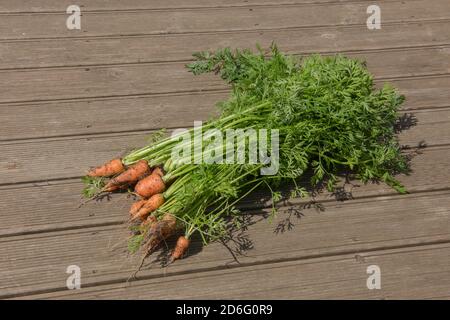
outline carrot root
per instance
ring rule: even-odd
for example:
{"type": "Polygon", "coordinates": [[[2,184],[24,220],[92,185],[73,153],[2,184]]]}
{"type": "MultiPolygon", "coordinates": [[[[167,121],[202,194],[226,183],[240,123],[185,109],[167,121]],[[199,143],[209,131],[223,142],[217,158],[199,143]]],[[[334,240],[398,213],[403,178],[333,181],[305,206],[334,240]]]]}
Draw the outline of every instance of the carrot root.
{"type": "Polygon", "coordinates": [[[101,166],[99,166],[95,168],[90,170],[87,175],[91,177],[108,177],[121,173],[125,171],[125,167],[123,164],[121,159],[117,158],[110,161],[101,166]]]}
{"type": "MultiPolygon", "coordinates": [[[[133,220],[138,219],[146,219],[149,214],[157,209],[163,204],[164,204],[165,200],[162,194],[155,194],[147,200],[143,200],[144,202],[143,204],[137,212],[133,214],[131,219],[133,220]]],[[[131,209],[130,212],[131,214],[131,209]]]]}
{"type": "Polygon", "coordinates": [[[150,169],[146,160],[140,160],[125,171],[116,177],[112,179],[105,185],[104,190],[106,192],[111,192],[129,185],[135,183],[144,176],[149,173],[150,169]]]}
{"type": "Polygon", "coordinates": [[[154,171],[152,174],[138,182],[135,187],[135,192],[142,197],[146,198],[165,191],[165,184],[160,175],[159,171],[154,171]]]}
{"type": "Polygon", "coordinates": [[[178,259],[181,259],[186,253],[188,249],[191,241],[184,236],[180,236],[177,241],[176,245],[171,255],[170,263],[178,259]]]}
{"type": "Polygon", "coordinates": [[[132,205],[129,212],[131,216],[133,216],[137,213],[138,213],[141,208],[143,207],[147,200],[143,199],[145,200],[141,200],[134,203],[132,205]]]}

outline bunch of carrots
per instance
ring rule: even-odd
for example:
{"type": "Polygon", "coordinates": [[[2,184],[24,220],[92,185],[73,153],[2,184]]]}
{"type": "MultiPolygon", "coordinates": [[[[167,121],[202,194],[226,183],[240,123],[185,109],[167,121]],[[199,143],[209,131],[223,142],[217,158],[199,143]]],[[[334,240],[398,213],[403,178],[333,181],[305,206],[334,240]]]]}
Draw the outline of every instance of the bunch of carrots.
{"type": "MultiPolygon", "coordinates": [[[[191,236],[198,231],[205,245],[225,233],[224,217],[236,213],[235,204],[263,182],[252,178],[244,183],[247,177],[255,175],[263,164],[247,165],[217,165],[193,164],[185,159],[179,159],[176,163],[172,158],[172,150],[175,145],[181,147],[177,135],[162,138],[162,131],[153,136],[154,143],[133,152],[122,159],[117,158],[89,171],[84,180],[86,186],[84,194],[91,200],[105,193],[128,191],[141,198],[130,207],[128,223],[133,235],[129,242],[129,251],[134,252],[141,248],[144,257],[152,253],[169,237],[184,229],[184,235],[179,237],[170,258],[169,263],[182,257],[189,247],[191,236]],[[239,192],[245,188],[246,192],[239,192]]],[[[252,128],[258,117],[254,113],[267,112],[269,104],[265,102],[239,112],[213,120],[204,124],[202,129],[217,128],[223,130],[234,128],[252,128]]]]}
{"type": "MultiPolygon", "coordinates": [[[[111,178],[104,186],[100,192],[111,192],[126,189],[134,185],[134,192],[142,198],[133,204],[129,211],[130,215],[129,219],[132,224],[139,223],[142,228],[141,232],[146,236],[147,249],[148,253],[158,247],[161,242],[174,234],[177,229],[176,218],[169,213],[165,214],[158,222],[155,216],[150,214],[163,205],[165,201],[163,193],[166,188],[166,184],[163,179],[164,175],[163,170],[159,167],[151,168],[146,160],[141,160],[132,165],[128,166],[124,165],[121,159],[114,159],[103,165],[89,171],[87,177],[106,178],[111,178]]],[[[179,259],[186,251],[189,245],[189,240],[183,236],[179,236],[175,249],[174,249],[171,256],[172,260],[179,259]]]]}
{"type": "MultiPolygon", "coordinates": [[[[194,164],[191,158],[174,161],[172,157],[173,147],[180,147],[179,135],[167,136],[158,132],[150,144],[129,154],[123,158],[113,160],[89,171],[83,182],[87,183],[83,194],[91,200],[104,193],[128,191],[141,198],[131,206],[127,223],[132,233],[129,242],[130,252],[142,251],[144,257],[157,250],[166,239],[181,233],[170,256],[170,262],[180,259],[187,253],[193,234],[198,233],[204,244],[222,238],[230,226],[228,222],[239,216],[236,205],[257,188],[266,186],[271,194],[273,214],[276,214],[275,203],[281,199],[280,186],[289,183],[293,185],[291,197],[308,196],[307,187],[298,183],[308,171],[312,186],[325,185],[333,191],[341,171],[353,171],[354,177],[364,182],[380,179],[401,193],[407,191],[392,175],[408,170],[406,157],[401,152],[395,133],[397,111],[404,98],[388,85],[378,90],[374,90],[372,76],[361,62],[341,56],[329,57],[312,56],[302,60],[282,54],[273,44],[269,52],[233,51],[225,48],[214,53],[204,52],[195,54],[196,61],[186,66],[195,74],[216,72],[233,87],[229,99],[220,103],[221,116],[204,123],[203,130],[216,129],[222,130],[244,128],[261,129],[277,129],[280,133],[279,171],[270,177],[259,174],[264,163],[228,164],[222,163],[194,164]]],[[[210,147],[211,141],[204,141],[204,149],[210,147]]],[[[193,148],[189,140],[184,147],[193,148]]]]}

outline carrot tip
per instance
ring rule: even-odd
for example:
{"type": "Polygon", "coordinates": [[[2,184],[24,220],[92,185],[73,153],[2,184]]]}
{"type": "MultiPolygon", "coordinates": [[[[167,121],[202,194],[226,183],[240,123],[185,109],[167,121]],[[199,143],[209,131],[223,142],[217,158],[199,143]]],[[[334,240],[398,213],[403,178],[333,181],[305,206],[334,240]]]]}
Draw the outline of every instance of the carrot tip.
{"type": "Polygon", "coordinates": [[[122,162],[123,161],[119,158],[111,160],[110,161],[100,166],[94,168],[88,171],[87,175],[91,177],[109,177],[120,173],[124,171],[125,171],[125,167],[122,162]]]}
{"type": "Polygon", "coordinates": [[[184,236],[180,236],[177,241],[176,245],[171,255],[170,261],[172,262],[178,259],[180,259],[186,254],[190,244],[190,240],[184,236]]]}

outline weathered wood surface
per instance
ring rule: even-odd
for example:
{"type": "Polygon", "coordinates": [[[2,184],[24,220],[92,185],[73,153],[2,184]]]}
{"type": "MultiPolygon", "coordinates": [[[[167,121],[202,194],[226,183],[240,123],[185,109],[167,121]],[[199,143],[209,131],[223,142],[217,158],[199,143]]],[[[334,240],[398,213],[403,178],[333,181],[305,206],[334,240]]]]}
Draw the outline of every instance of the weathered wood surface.
{"type": "MultiPolygon", "coordinates": [[[[368,6],[367,2],[344,3],[330,3],[307,5],[277,6],[246,8],[231,7],[225,8],[212,8],[189,10],[182,10],[176,9],[165,11],[146,11],[142,10],[115,12],[84,12],[83,17],[83,28],[77,32],[64,28],[67,17],[65,13],[18,14],[2,15],[0,22],[0,29],[5,31],[0,34],[0,40],[71,37],[101,37],[115,35],[125,36],[130,35],[214,32],[224,32],[250,30],[283,29],[303,27],[345,25],[353,25],[358,24],[365,28],[367,17],[366,10],[368,6]]],[[[434,5],[430,6],[427,1],[419,0],[411,0],[407,2],[399,0],[380,3],[383,10],[383,19],[384,23],[411,21],[450,19],[450,3],[446,0],[434,0],[434,5]]]]}
{"type": "MultiPolygon", "coordinates": [[[[26,140],[19,142],[0,142],[0,171],[2,178],[0,185],[20,183],[31,181],[33,182],[80,177],[85,173],[88,168],[112,158],[123,155],[125,151],[129,152],[145,145],[150,136],[150,132],[132,132],[128,133],[109,134],[90,136],[76,136],[37,140],[26,140]]],[[[450,109],[435,109],[415,113],[417,125],[403,132],[400,136],[400,144],[416,147],[425,142],[430,146],[450,143],[450,109]]],[[[191,127],[192,123],[185,122],[185,127],[191,127]]]]}
{"type": "Polygon", "coordinates": [[[425,23],[421,22],[387,23],[383,25],[383,32],[377,33],[360,26],[338,26],[313,28],[306,31],[300,28],[295,28],[287,30],[268,30],[242,31],[224,33],[206,33],[167,35],[126,36],[105,37],[93,40],[85,39],[60,38],[51,40],[2,41],[0,48],[0,69],[70,66],[85,66],[103,64],[118,64],[190,60],[193,52],[205,50],[215,50],[219,48],[228,46],[254,49],[255,43],[259,43],[267,49],[274,40],[282,51],[293,54],[304,53],[350,52],[355,51],[380,50],[388,48],[398,48],[445,45],[449,43],[449,36],[450,20],[439,20],[425,23]],[[247,39],[252,39],[251,44],[247,39]]]}
{"type": "MultiPolygon", "coordinates": [[[[212,75],[203,75],[193,78],[192,74],[185,68],[185,63],[178,62],[174,63],[157,63],[107,66],[95,66],[87,68],[72,67],[52,69],[42,69],[8,70],[0,71],[0,89],[2,93],[0,104],[15,102],[29,102],[46,100],[76,99],[136,96],[152,94],[188,92],[199,92],[226,88],[221,79],[212,75]]],[[[450,47],[442,48],[413,48],[406,50],[390,50],[379,52],[355,53],[347,55],[361,60],[366,61],[376,78],[388,80],[393,78],[414,77],[446,74],[450,73],[450,47]]]]}
{"type": "MultiPolygon", "coordinates": [[[[129,0],[125,2],[121,0],[81,0],[76,2],[83,11],[106,11],[129,10],[153,10],[170,9],[193,8],[204,8],[260,6],[311,4],[329,3],[351,2],[356,0],[230,0],[225,1],[221,0],[187,0],[183,1],[175,0],[129,0]]],[[[58,12],[64,11],[67,7],[74,4],[69,0],[40,0],[38,4],[33,0],[3,0],[0,6],[0,13],[19,13],[58,12]]],[[[370,0],[357,0],[359,2],[370,2],[370,0]]]]}
{"type": "Polygon", "coordinates": [[[83,30],[70,32],[65,27],[67,1],[4,0],[0,4],[0,124],[0,298],[317,298],[448,298],[450,287],[449,253],[450,233],[449,173],[450,163],[450,75],[449,2],[445,0],[379,1],[382,12],[382,30],[370,31],[365,27],[367,1],[300,0],[162,1],[81,1],[83,30]],[[260,199],[265,193],[256,193],[240,205],[250,215],[252,223],[239,240],[252,240],[252,248],[236,263],[226,248],[217,242],[203,249],[198,241],[194,241],[188,258],[165,268],[147,263],[138,281],[124,283],[139,261],[127,257],[125,246],[126,233],[122,224],[131,200],[115,194],[110,201],[89,204],[78,209],[81,185],[78,178],[89,167],[145,143],[146,136],[154,129],[192,126],[192,120],[205,120],[214,110],[213,104],[227,96],[227,86],[214,76],[193,77],[184,67],[192,52],[226,46],[251,48],[257,41],[266,47],[274,39],[283,51],[298,55],[314,52],[329,54],[341,52],[367,61],[377,83],[390,82],[408,97],[402,112],[413,112],[419,123],[400,135],[401,143],[414,147],[425,141],[428,147],[412,160],[412,174],[398,177],[412,194],[400,196],[384,185],[345,186],[355,199],[339,203],[331,193],[320,194],[316,200],[326,209],[322,212],[306,208],[308,200],[297,200],[283,203],[276,221],[270,225],[264,218],[269,202],[260,199]],[[68,291],[65,286],[67,265],[76,264],[82,268],[82,291],[68,291]],[[368,290],[366,269],[371,263],[382,267],[382,290],[368,290]],[[290,215],[294,229],[274,234],[274,229],[290,215]],[[254,280],[263,278],[268,280],[257,285],[254,280]],[[180,283],[190,291],[180,290],[180,283]]]}
{"type": "Polygon", "coordinates": [[[66,293],[57,292],[33,296],[40,299],[58,299],[62,298],[77,299],[221,299],[246,299],[250,296],[256,299],[416,299],[420,297],[424,299],[439,299],[448,298],[448,289],[450,285],[450,245],[446,243],[442,244],[408,248],[373,251],[301,260],[287,261],[245,266],[238,269],[220,270],[191,274],[184,274],[139,281],[130,286],[124,283],[99,286],[66,293]],[[367,266],[376,264],[382,271],[382,290],[368,290],[366,285],[367,277],[367,266]]]}
{"type": "MultiPolygon", "coordinates": [[[[191,257],[163,269],[157,261],[152,264],[150,260],[139,274],[140,277],[150,279],[182,273],[202,272],[214,269],[224,270],[233,267],[307,258],[318,256],[336,255],[363,251],[437,243],[450,241],[450,216],[447,211],[450,204],[449,190],[418,195],[396,196],[389,196],[351,201],[343,203],[334,202],[326,204],[323,212],[293,207],[280,211],[278,220],[271,224],[259,216],[253,214],[253,219],[261,220],[248,227],[249,230],[235,239],[241,245],[247,245],[246,240],[251,241],[252,249],[245,252],[245,256],[237,256],[241,266],[235,261],[227,249],[219,243],[215,243],[201,250],[199,241],[194,241],[190,249],[191,257]],[[274,232],[279,222],[287,218],[292,209],[303,213],[299,220],[292,213],[291,222],[295,225],[292,229],[278,234],[274,232]]],[[[103,226],[99,227],[65,230],[57,232],[0,238],[0,254],[9,258],[0,262],[1,290],[4,297],[26,293],[56,291],[67,291],[65,284],[67,276],[65,269],[68,265],[77,264],[83,272],[83,283],[85,287],[94,286],[110,282],[125,282],[139,264],[139,257],[133,259],[127,258],[125,239],[126,233],[123,226],[103,226]],[[30,277],[30,272],[38,273],[39,277],[30,277]]],[[[236,289],[245,290],[245,286],[235,283],[236,289]]],[[[148,298],[157,298],[158,295],[152,296],[151,289],[148,298]]],[[[228,243],[232,249],[236,249],[236,244],[228,243]]]]}
{"type": "MultiPolygon", "coordinates": [[[[193,120],[206,120],[216,112],[215,103],[226,98],[229,94],[226,89],[214,91],[174,94],[162,94],[126,97],[115,97],[96,99],[86,99],[21,103],[16,103],[0,106],[0,142],[21,139],[33,139],[51,137],[61,137],[75,135],[87,135],[155,130],[163,126],[168,128],[185,127],[193,126],[193,120]],[[9,109],[16,110],[15,116],[11,117],[9,109]],[[39,109],[39,113],[32,112],[39,109]]],[[[450,75],[410,78],[400,78],[387,81],[379,79],[378,84],[388,82],[394,85],[403,94],[407,97],[403,110],[414,113],[421,109],[443,108],[450,106],[450,75]]]]}
{"type": "MultiPolygon", "coordinates": [[[[97,203],[93,203],[77,208],[81,200],[80,196],[82,185],[79,179],[66,180],[9,186],[0,187],[0,211],[4,214],[0,215],[0,237],[75,228],[104,225],[119,224],[126,218],[129,207],[133,200],[121,194],[115,194],[110,202],[105,200],[97,203]],[[16,194],[21,194],[21,198],[14,198],[16,194]],[[17,215],[18,210],[21,214],[17,215]]],[[[450,147],[427,147],[421,155],[414,158],[412,162],[412,173],[408,175],[402,175],[398,177],[411,193],[416,193],[434,190],[443,190],[449,187],[449,180],[445,174],[450,164],[450,147]]],[[[354,199],[386,195],[396,195],[395,191],[383,184],[370,184],[366,185],[356,184],[356,186],[346,185],[346,191],[351,192],[354,199]]],[[[270,205],[269,201],[257,202],[265,195],[263,191],[254,195],[242,203],[242,208],[262,207],[270,205]]],[[[320,202],[333,202],[337,199],[332,193],[324,192],[315,199],[320,202]]],[[[311,199],[291,201],[290,203],[299,204],[308,203],[311,199]]]]}

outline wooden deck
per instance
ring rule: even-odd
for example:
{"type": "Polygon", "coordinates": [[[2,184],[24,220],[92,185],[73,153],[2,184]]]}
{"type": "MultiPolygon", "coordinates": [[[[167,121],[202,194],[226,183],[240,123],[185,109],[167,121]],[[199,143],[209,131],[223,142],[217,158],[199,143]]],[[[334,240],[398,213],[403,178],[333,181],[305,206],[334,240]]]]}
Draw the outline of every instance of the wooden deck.
{"type": "Polygon", "coordinates": [[[81,30],[67,30],[65,23],[67,6],[73,4],[71,0],[2,0],[0,4],[0,231],[0,298],[108,298],[117,299],[224,298],[347,299],[450,298],[450,0],[381,0],[374,2],[381,7],[382,30],[368,30],[366,8],[375,1],[329,0],[142,0],[78,0],[82,11],[81,30]],[[192,126],[194,120],[205,120],[214,110],[214,103],[227,96],[228,88],[214,76],[194,77],[183,68],[193,52],[227,46],[252,48],[257,42],[266,47],[274,40],[283,51],[298,55],[315,52],[326,54],[341,53],[366,60],[378,83],[391,82],[408,97],[403,112],[415,113],[418,124],[400,135],[401,143],[413,148],[425,142],[427,147],[412,161],[412,175],[399,177],[411,193],[400,196],[384,185],[352,186],[353,200],[337,201],[332,194],[320,194],[317,199],[323,209],[307,208],[304,202],[284,203],[277,221],[270,223],[263,218],[268,204],[249,201],[242,204],[251,217],[251,224],[232,247],[250,244],[251,248],[235,261],[227,248],[218,242],[203,248],[195,241],[188,257],[166,268],[148,262],[136,281],[126,282],[139,260],[127,257],[123,223],[130,201],[118,194],[109,201],[89,204],[77,210],[82,186],[79,178],[87,168],[144,144],[149,132],[162,127],[172,128],[192,126]],[[68,290],[66,268],[70,265],[81,266],[81,290],[68,290]],[[370,264],[381,268],[381,290],[368,290],[366,283],[370,264]],[[290,216],[293,229],[275,233],[274,229],[290,216]]]}

